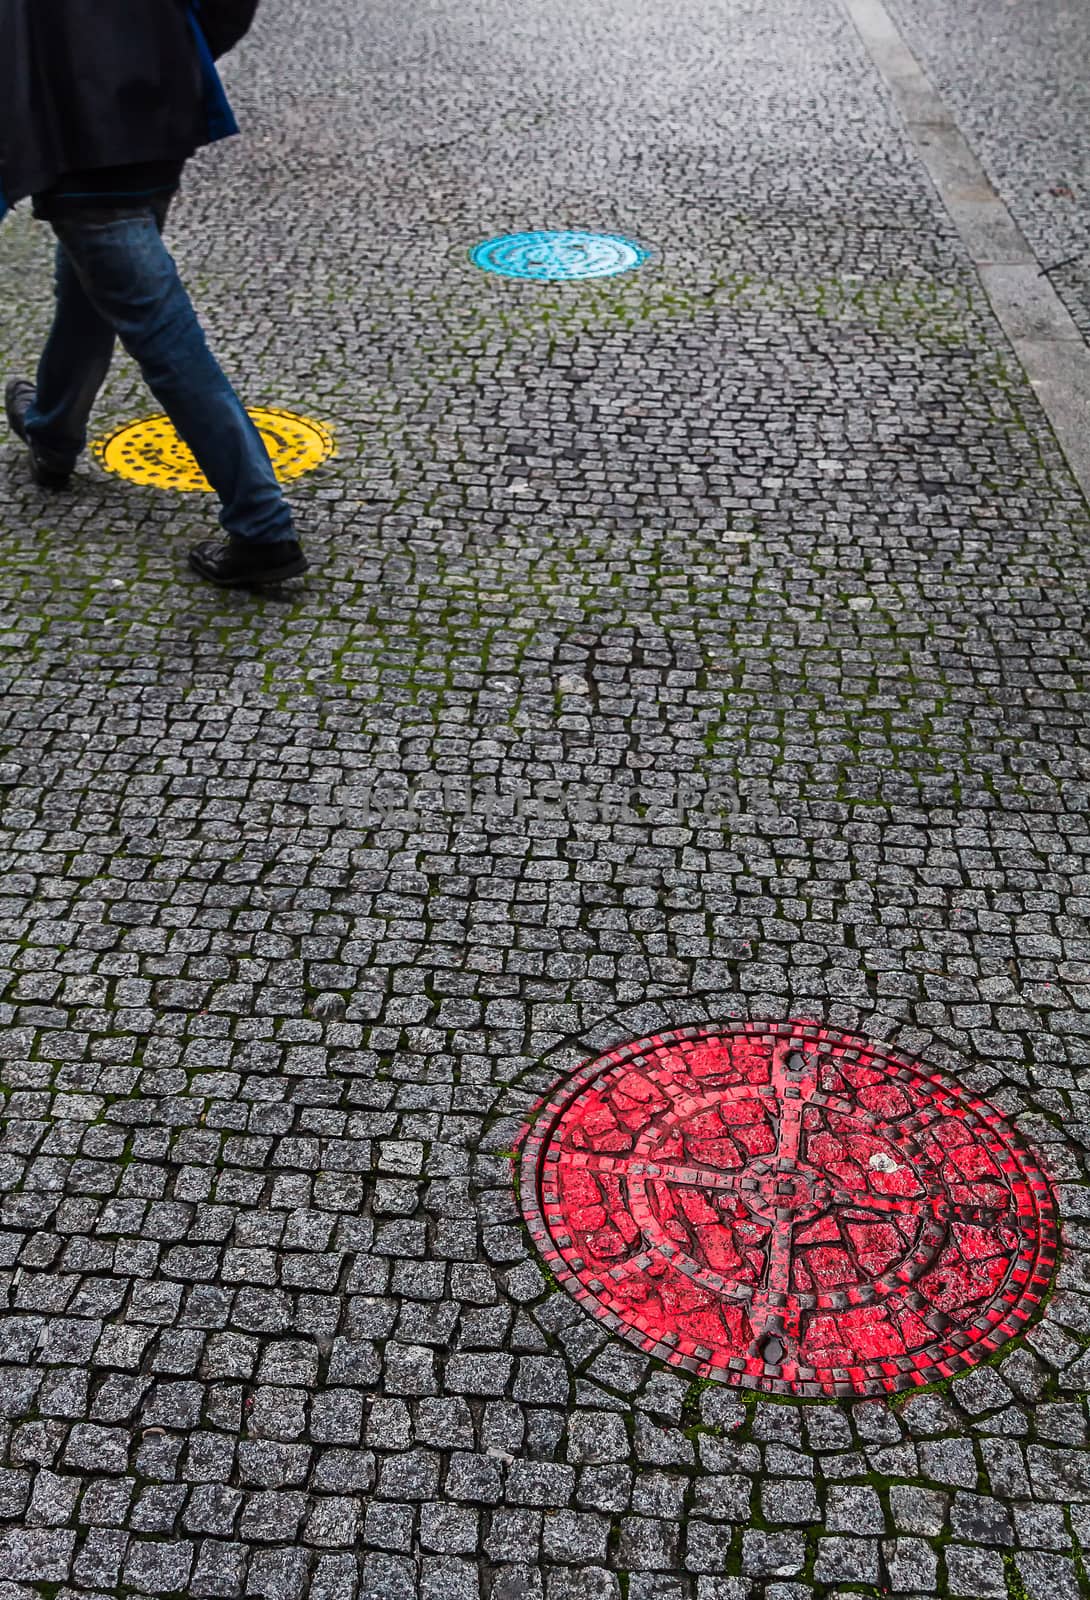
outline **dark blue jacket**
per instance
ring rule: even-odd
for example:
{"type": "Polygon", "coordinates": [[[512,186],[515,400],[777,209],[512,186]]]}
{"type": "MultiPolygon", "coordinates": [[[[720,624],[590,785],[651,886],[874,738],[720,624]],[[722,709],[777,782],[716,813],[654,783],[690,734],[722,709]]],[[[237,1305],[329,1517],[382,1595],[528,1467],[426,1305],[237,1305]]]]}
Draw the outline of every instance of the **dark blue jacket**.
{"type": "Polygon", "coordinates": [[[259,0],[0,0],[0,214],[26,196],[48,189],[63,174],[149,162],[184,161],[200,147],[238,131],[213,61],[236,43],[251,24],[259,0]]]}

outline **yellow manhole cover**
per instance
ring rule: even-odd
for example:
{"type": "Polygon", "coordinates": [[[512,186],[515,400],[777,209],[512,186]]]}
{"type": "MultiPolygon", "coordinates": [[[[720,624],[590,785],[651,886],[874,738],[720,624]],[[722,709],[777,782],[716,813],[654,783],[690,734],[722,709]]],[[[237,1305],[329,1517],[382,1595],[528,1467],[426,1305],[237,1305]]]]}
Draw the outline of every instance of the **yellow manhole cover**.
{"type": "MultiPolygon", "coordinates": [[[[211,486],[167,417],[160,415],[124,427],[103,441],[94,442],[93,453],[105,469],[134,482],[163,489],[210,492],[211,486]]],[[[289,412],[270,408],[251,408],[249,414],[264,439],[278,480],[285,482],[304,475],[333,455],[335,447],[330,432],[320,423],[289,412]]]]}

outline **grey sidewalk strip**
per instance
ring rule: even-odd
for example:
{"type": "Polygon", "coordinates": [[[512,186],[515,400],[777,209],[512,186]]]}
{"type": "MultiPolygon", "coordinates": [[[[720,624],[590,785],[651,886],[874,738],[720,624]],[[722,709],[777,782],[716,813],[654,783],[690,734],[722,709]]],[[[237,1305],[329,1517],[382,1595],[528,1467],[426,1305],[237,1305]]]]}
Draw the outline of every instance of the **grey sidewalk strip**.
{"type": "Polygon", "coordinates": [[[1090,349],[1016,223],[881,0],[843,0],[873,62],[887,84],[925,166],[964,243],[998,319],[1033,388],[1085,498],[1090,505],[1090,349]]]}

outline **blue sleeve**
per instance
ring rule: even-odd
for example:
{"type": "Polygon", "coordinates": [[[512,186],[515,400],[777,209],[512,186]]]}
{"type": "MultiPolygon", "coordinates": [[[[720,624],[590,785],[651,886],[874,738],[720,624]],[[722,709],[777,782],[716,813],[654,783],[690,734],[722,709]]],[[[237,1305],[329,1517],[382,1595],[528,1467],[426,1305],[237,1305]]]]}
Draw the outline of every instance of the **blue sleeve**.
{"type": "Polygon", "coordinates": [[[196,15],[195,8],[191,5],[188,9],[189,22],[196,44],[201,70],[209,141],[213,142],[237,134],[239,129],[216,68],[209,45],[196,15]]]}

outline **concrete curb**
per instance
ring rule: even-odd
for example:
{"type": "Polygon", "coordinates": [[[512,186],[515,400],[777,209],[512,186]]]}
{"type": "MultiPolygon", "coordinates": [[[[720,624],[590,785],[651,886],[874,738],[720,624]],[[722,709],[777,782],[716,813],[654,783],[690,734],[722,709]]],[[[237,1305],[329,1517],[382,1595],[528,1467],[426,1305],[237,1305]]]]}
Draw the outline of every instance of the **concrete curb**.
{"type": "Polygon", "coordinates": [[[930,177],[963,240],[998,319],[1026,373],[1080,487],[1090,507],[1090,350],[1027,242],[881,0],[844,0],[845,7],[874,63],[887,85],[930,177]]]}

